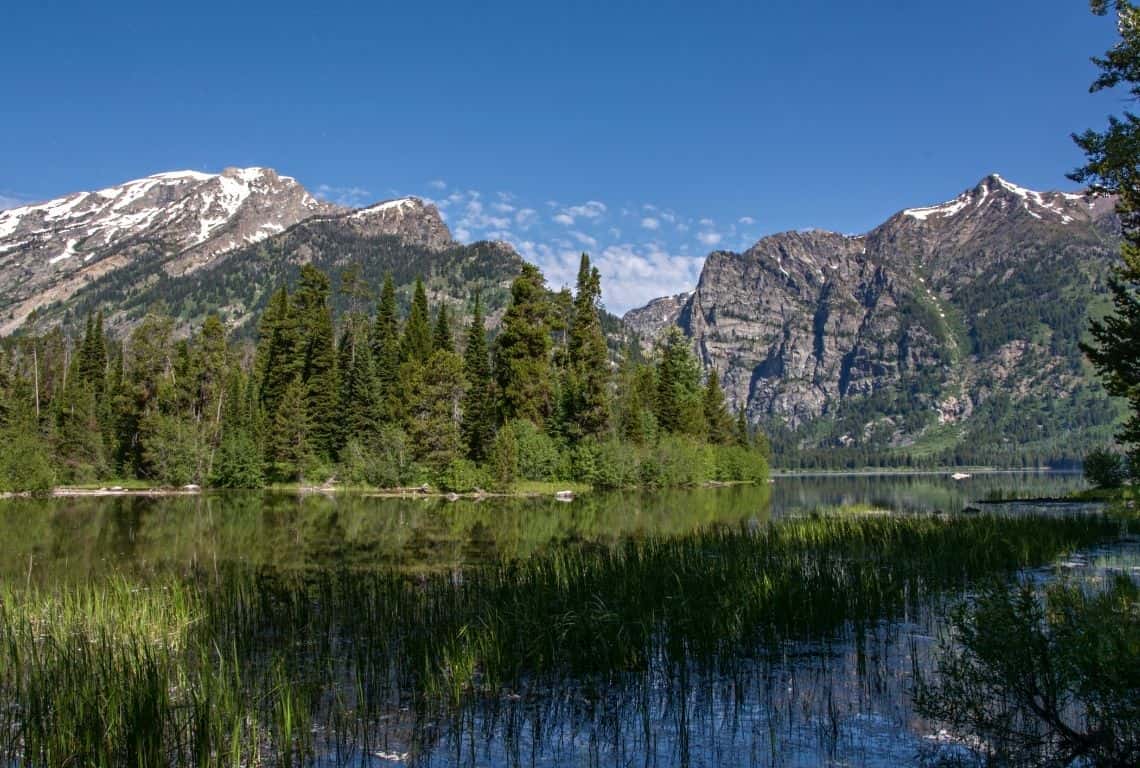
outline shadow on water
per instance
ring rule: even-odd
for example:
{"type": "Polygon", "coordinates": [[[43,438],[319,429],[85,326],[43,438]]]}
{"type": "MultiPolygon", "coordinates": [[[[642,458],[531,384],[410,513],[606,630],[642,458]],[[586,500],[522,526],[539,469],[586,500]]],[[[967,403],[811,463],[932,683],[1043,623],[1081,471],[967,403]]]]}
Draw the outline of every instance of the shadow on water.
{"type": "Polygon", "coordinates": [[[932,640],[948,604],[976,581],[1099,551],[1089,562],[1129,556],[1095,548],[1120,537],[1121,520],[1098,515],[867,515],[882,507],[927,511],[956,504],[965,486],[909,477],[893,490],[882,480],[781,478],[772,486],[654,494],[588,496],[568,505],[545,500],[454,502],[231,494],[193,498],[21,501],[0,505],[0,570],[6,584],[0,604],[0,749],[11,765],[81,763],[294,765],[897,765],[915,762],[927,729],[910,712],[908,690],[915,669],[930,669],[932,640]],[[803,514],[840,506],[860,511],[836,515],[803,514]]]}

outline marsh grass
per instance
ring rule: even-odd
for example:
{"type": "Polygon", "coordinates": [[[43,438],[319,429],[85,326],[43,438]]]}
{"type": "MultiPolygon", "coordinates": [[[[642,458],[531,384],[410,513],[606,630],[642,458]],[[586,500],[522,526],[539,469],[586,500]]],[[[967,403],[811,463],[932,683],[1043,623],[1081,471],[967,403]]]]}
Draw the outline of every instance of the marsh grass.
{"type": "MultiPolygon", "coordinates": [[[[840,515],[789,519],[769,526],[720,528],[676,538],[650,537],[604,546],[576,542],[531,557],[463,571],[411,576],[387,570],[289,571],[227,567],[156,578],[144,585],[121,579],[51,590],[9,585],[0,590],[0,758],[7,765],[302,765],[321,757],[345,764],[386,746],[393,714],[410,707],[416,722],[463,722],[480,702],[583,687],[602,692],[633,679],[663,677],[684,686],[689,677],[731,676],[748,660],[780,653],[790,640],[823,641],[864,637],[869,627],[918,610],[938,596],[967,587],[974,579],[1050,562],[1064,553],[1116,538],[1126,523],[1106,516],[968,517],[840,515]]],[[[428,751],[433,731],[402,723],[403,736],[428,751]]]]}

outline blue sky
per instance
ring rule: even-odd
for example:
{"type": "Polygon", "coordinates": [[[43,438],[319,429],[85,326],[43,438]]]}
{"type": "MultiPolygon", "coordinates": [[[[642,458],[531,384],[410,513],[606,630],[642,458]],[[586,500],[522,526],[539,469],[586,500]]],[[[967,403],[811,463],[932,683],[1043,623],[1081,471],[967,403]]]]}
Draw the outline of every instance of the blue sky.
{"type": "Polygon", "coordinates": [[[1113,21],[1092,16],[1082,0],[783,2],[450,3],[432,3],[18,3],[6,9],[0,45],[4,108],[0,122],[0,203],[43,199],[176,168],[216,171],[230,165],[274,167],[330,199],[357,205],[408,193],[437,199],[459,238],[503,237],[544,268],[553,285],[571,280],[582,248],[602,264],[606,302],[618,312],[654,296],[692,288],[705,254],[713,248],[743,249],[765,233],[810,227],[862,232],[901,208],[945,200],[994,170],[1018,184],[1041,189],[1070,187],[1063,174],[1081,161],[1068,133],[1101,124],[1125,105],[1115,96],[1086,93],[1095,71],[1088,59],[1113,42],[1113,21]]]}

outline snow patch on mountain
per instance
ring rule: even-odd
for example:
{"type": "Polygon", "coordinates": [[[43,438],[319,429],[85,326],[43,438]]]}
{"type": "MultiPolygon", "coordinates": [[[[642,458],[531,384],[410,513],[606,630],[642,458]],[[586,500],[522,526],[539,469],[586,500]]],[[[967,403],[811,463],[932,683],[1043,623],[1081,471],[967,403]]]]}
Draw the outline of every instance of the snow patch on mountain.
{"type": "Polygon", "coordinates": [[[360,209],[352,214],[352,218],[356,219],[365,218],[377,213],[396,210],[402,211],[406,209],[415,209],[422,208],[423,205],[421,201],[413,197],[406,197],[382,202],[360,209]]]}
{"type": "MultiPolygon", "coordinates": [[[[1003,192],[1014,197],[1031,217],[1042,219],[1047,215],[1058,218],[1066,225],[1075,221],[1072,206],[1086,204],[1084,195],[1078,193],[1040,192],[1023,187],[1007,180],[995,173],[986,178],[976,187],[961,194],[952,200],[937,205],[905,209],[902,214],[916,220],[925,222],[934,217],[945,219],[982,209],[993,202],[1003,192]]],[[[998,204],[1004,210],[1008,196],[998,204]]]]}

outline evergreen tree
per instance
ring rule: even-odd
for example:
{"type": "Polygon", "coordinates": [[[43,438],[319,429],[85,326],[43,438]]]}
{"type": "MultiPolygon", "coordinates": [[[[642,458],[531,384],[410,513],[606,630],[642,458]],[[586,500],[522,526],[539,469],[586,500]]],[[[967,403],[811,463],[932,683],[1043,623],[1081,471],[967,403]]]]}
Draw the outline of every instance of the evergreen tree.
{"type": "Polygon", "coordinates": [[[151,313],[133,331],[127,345],[124,371],[116,405],[116,416],[118,445],[117,454],[118,463],[122,471],[133,472],[144,477],[155,476],[154,467],[148,465],[146,445],[154,435],[151,430],[162,425],[150,417],[159,411],[161,394],[170,389],[172,319],[151,313]]]}
{"type": "Polygon", "coordinates": [[[431,355],[433,346],[432,330],[430,326],[430,317],[426,292],[422,279],[417,276],[411,307],[404,331],[401,347],[402,360],[409,361],[426,362],[431,355]]]}
{"type": "Polygon", "coordinates": [[[101,312],[94,318],[89,314],[87,319],[85,333],[79,354],[80,364],[77,372],[91,388],[94,393],[96,401],[100,401],[104,395],[106,380],[107,354],[106,345],[103,330],[103,317],[101,312]]]}
{"type": "Polygon", "coordinates": [[[338,448],[353,439],[368,441],[373,438],[378,427],[378,399],[379,389],[375,375],[370,345],[366,343],[367,339],[367,326],[362,322],[350,323],[344,330],[339,345],[340,394],[339,415],[344,430],[339,439],[338,448]]]}
{"type": "Polygon", "coordinates": [[[437,315],[437,319],[433,333],[433,351],[455,352],[449,316],[446,303],[441,302],[437,315]]]}
{"type": "Polygon", "coordinates": [[[259,322],[255,366],[261,404],[267,415],[272,418],[285,391],[297,374],[297,327],[289,295],[286,287],[282,287],[273,294],[259,322]]]}
{"type": "Polygon", "coordinates": [[[231,368],[227,376],[222,412],[222,435],[219,447],[210,466],[209,481],[212,486],[227,488],[259,488],[264,482],[263,466],[265,453],[259,445],[259,418],[260,408],[252,380],[239,368],[231,368]]]}
{"type": "Polygon", "coordinates": [[[214,456],[221,443],[223,406],[226,392],[226,379],[230,366],[229,354],[224,326],[216,315],[210,314],[206,318],[199,333],[193,355],[194,393],[193,411],[208,450],[205,472],[207,476],[211,473],[214,456]]]}
{"type": "Polygon", "coordinates": [[[715,368],[710,367],[707,377],[703,400],[703,411],[706,427],[706,439],[712,444],[727,444],[733,441],[734,435],[734,424],[727,407],[724,392],[720,385],[719,376],[715,368]]]}
{"type": "Polygon", "coordinates": [[[376,380],[378,417],[385,421],[394,421],[399,413],[396,388],[399,377],[399,370],[401,358],[401,346],[396,295],[392,276],[389,272],[385,277],[374,323],[371,330],[370,342],[376,380]]]}
{"type": "Polygon", "coordinates": [[[500,406],[504,420],[519,418],[527,419],[542,427],[552,412],[553,396],[551,365],[550,308],[541,272],[534,265],[524,264],[521,275],[512,283],[510,303],[504,317],[495,348],[495,375],[501,400],[500,406]]]}
{"type": "Polygon", "coordinates": [[[619,375],[617,410],[619,438],[627,442],[639,445],[652,441],[656,433],[656,419],[653,408],[656,398],[656,385],[654,371],[650,366],[637,362],[640,356],[632,350],[626,350],[619,375]]]}
{"type": "Polygon", "coordinates": [[[310,459],[309,436],[309,418],[306,405],[307,397],[307,386],[297,377],[286,389],[273,419],[268,438],[269,474],[272,479],[284,482],[302,480],[306,466],[310,459]]]}
{"type": "Polygon", "coordinates": [[[596,267],[591,267],[588,254],[582,253],[571,322],[568,334],[568,374],[565,387],[567,400],[566,425],[568,433],[574,438],[603,435],[608,429],[610,417],[610,372],[608,350],[601,326],[600,309],[601,292],[600,274],[596,267]]]}
{"type": "Polygon", "coordinates": [[[474,461],[481,461],[485,458],[494,434],[495,425],[492,375],[481,300],[478,292],[475,297],[473,316],[467,332],[464,354],[464,374],[468,387],[463,403],[461,431],[468,458],[474,461]]]}
{"type": "Polygon", "coordinates": [[[416,460],[438,472],[443,471],[451,462],[463,455],[463,447],[460,426],[460,408],[466,388],[462,359],[454,352],[441,351],[435,352],[423,366],[414,360],[404,364],[408,368],[406,397],[408,401],[406,428],[416,460]]]}
{"type": "Polygon", "coordinates": [[[57,463],[61,466],[64,478],[69,481],[86,481],[98,478],[106,472],[105,459],[105,450],[93,385],[86,380],[82,371],[85,362],[80,355],[73,358],[67,385],[57,403],[54,450],[57,463]]]}
{"type": "Polygon", "coordinates": [[[375,435],[379,416],[378,401],[379,393],[371,348],[373,329],[363,309],[370,297],[359,264],[353,264],[343,270],[340,277],[341,293],[346,300],[349,308],[338,346],[339,398],[340,431],[337,436],[336,448],[338,452],[352,439],[369,440],[375,435]]]}
{"type": "Polygon", "coordinates": [[[737,415],[734,430],[734,437],[737,445],[746,448],[751,447],[752,439],[746,413],[746,409],[742,406],[737,411],[737,415]]]}
{"type": "Polygon", "coordinates": [[[293,303],[293,313],[297,332],[296,369],[305,388],[306,412],[310,422],[309,438],[312,449],[326,456],[333,456],[340,429],[335,344],[331,310],[329,306],[330,283],[328,277],[316,267],[307,264],[302,267],[293,303]]]}
{"type": "Polygon", "coordinates": [[[655,409],[658,423],[662,429],[668,432],[698,435],[705,433],[705,425],[703,417],[699,366],[690,349],[688,340],[676,326],[669,329],[661,344],[657,369],[657,387],[655,409]]]}
{"type": "MultiPolygon", "coordinates": [[[[1140,466],[1140,117],[1126,110],[1122,118],[1110,117],[1107,128],[1101,132],[1090,130],[1073,138],[1085,153],[1088,162],[1070,175],[1073,180],[1086,183],[1094,194],[1116,195],[1116,212],[1121,221],[1123,238],[1121,252],[1122,262],[1109,282],[1114,311],[1102,320],[1093,320],[1090,324],[1091,343],[1081,345],[1110,393],[1128,400],[1130,414],[1117,436],[1130,450],[1133,467],[1140,466]]],[[[1102,14],[1114,9],[1118,17],[1117,29],[1120,39],[1102,58],[1093,58],[1101,73],[1090,88],[1095,92],[1124,85],[1131,100],[1140,99],[1140,10],[1125,0],[1093,0],[1093,11],[1102,14]]]]}

